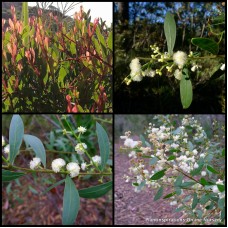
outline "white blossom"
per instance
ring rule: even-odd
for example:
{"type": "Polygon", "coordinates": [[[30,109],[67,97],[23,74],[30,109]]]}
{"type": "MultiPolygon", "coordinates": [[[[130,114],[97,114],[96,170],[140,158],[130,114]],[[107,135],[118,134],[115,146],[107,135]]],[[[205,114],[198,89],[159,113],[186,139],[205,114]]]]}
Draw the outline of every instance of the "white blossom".
{"type": "Polygon", "coordinates": [[[10,150],[10,145],[8,143],[4,148],[4,153],[9,154],[10,150]]]}
{"type": "Polygon", "coordinates": [[[175,205],[177,205],[177,201],[174,201],[170,202],[171,207],[172,206],[175,205]]]}
{"type": "Polygon", "coordinates": [[[194,165],[195,170],[196,169],[200,166],[196,163],[194,165]]]}
{"type": "Polygon", "coordinates": [[[86,169],[86,163],[85,162],[81,164],[81,168],[84,172],[86,169]]]}
{"type": "Polygon", "coordinates": [[[101,164],[101,157],[97,155],[93,156],[95,157],[92,157],[93,162],[99,164],[101,164]]]}
{"type": "Polygon", "coordinates": [[[173,54],[173,59],[176,64],[177,64],[180,69],[182,69],[187,60],[187,55],[186,53],[181,51],[177,51],[177,52],[173,54]]]}
{"type": "Polygon", "coordinates": [[[37,157],[34,157],[33,160],[30,161],[30,169],[35,170],[33,169],[37,169],[40,165],[41,163],[41,159],[37,157]]]}
{"type": "Polygon", "coordinates": [[[137,146],[138,144],[138,142],[133,140],[134,139],[127,138],[124,143],[125,146],[128,147],[133,148],[137,146]]]}
{"type": "Polygon", "coordinates": [[[138,82],[142,80],[143,76],[142,75],[141,65],[138,58],[136,58],[132,60],[130,64],[131,74],[130,72],[131,78],[134,81],[138,81],[138,82]]]}
{"type": "Polygon", "coordinates": [[[74,162],[71,162],[67,164],[66,168],[70,173],[70,175],[72,178],[78,176],[80,171],[80,165],[79,167],[78,163],[74,162]]]}
{"type": "Polygon", "coordinates": [[[179,80],[181,80],[182,76],[182,71],[178,69],[176,69],[174,73],[174,77],[179,80]]]}
{"type": "Polygon", "coordinates": [[[62,158],[56,158],[58,159],[54,159],[52,162],[51,166],[53,171],[56,173],[60,172],[60,169],[64,166],[66,165],[65,159],[64,161],[62,158]]]}
{"type": "Polygon", "coordinates": [[[206,171],[202,171],[201,174],[202,176],[206,176],[206,171]]]}
{"type": "Polygon", "coordinates": [[[5,140],[4,136],[2,136],[2,147],[4,147],[6,143],[5,140]]]}
{"type": "Polygon", "coordinates": [[[219,68],[223,71],[225,70],[225,64],[221,64],[223,65],[219,68]]]}
{"type": "Polygon", "coordinates": [[[78,143],[75,147],[75,151],[79,154],[81,155],[84,154],[85,150],[87,149],[87,145],[84,143],[78,143]]]}
{"type": "Polygon", "coordinates": [[[84,127],[81,126],[77,128],[78,132],[79,133],[83,133],[81,134],[85,133],[87,129],[84,127]]]}

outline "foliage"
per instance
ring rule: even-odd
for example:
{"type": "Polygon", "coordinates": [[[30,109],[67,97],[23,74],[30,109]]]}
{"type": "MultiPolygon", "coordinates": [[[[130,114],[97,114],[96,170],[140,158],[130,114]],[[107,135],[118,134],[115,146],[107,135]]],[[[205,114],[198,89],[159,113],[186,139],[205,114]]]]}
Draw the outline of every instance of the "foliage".
{"type": "MultiPolygon", "coordinates": [[[[5,144],[5,138],[3,138],[3,143],[4,151],[6,156],[2,156],[3,163],[2,168],[2,181],[10,181],[26,177],[26,175],[38,173],[42,174],[47,173],[51,176],[56,173],[65,177],[59,182],[54,181],[43,194],[45,194],[60,185],[65,183],[63,198],[63,208],[62,221],[63,225],[70,225],[74,224],[76,218],[80,207],[80,198],[98,198],[108,193],[112,188],[112,180],[106,181],[107,177],[112,175],[109,161],[110,147],[108,134],[101,124],[96,122],[97,127],[96,136],[98,140],[98,145],[102,150],[99,155],[94,156],[90,151],[90,147],[83,143],[87,141],[83,140],[95,130],[78,125],[75,130],[68,116],[62,116],[61,120],[58,116],[59,123],[62,128],[61,132],[65,137],[69,138],[72,145],[71,149],[75,150],[75,152],[46,150],[41,140],[35,136],[27,134],[24,134],[24,125],[20,115],[13,115],[10,126],[10,132],[16,132],[17,137],[13,136],[16,134],[9,134],[10,149],[7,152],[5,144]],[[94,176],[101,178],[98,180],[101,182],[105,181],[105,183],[99,184],[91,187],[80,189],[78,190],[73,180],[74,177],[81,178],[89,177],[94,176]],[[30,163],[30,169],[25,167],[16,166],[14,160],[18,156],[23,156],[22,151],[34,151],[35,157],[30,163]],[[46,158],[48,152],[57,153],[59,158],[54,160],[51,165],[52,169],[48,169],[49,163],[46,158]],[[82,143],[86,146],[82,154],[77,151],[75,146],[82,143]],[[26,150],[20,150],[22,139],[24,139],[26,147],[26,150]],[[108,142],[104,144],[101,139],[105,139],[108,142]],[[62,160],[64,164],[58,162],[62,160]],[[68,164],[66,165],[65,159],[68,164]],[[63,126],[67,126],[67,129],[63,126]],[[83,136],[85,133],[87,136],[83,136]]],[[[87,127],[91,126],[91,123],[87,122],[87,127]]],[[[53,143],[53,139],[50,138],[51,144],[53,143]]],[[[101,121],[106,121],[102,119],[98,119],[101,121]]],[[[33,191],[38,193],[34,188],[33,191]]]]}
{"type": "MultiPolygon", "coordinates": [[[[9,112],[110,112],[112,109],[112,90],[111,86],[112,66],[112,31],[99,19],[95,19],[93,23],[90,20],[89,13],[84,13],[82,6],[79,13],[75,15],[73,27],[68,27],[67,23],[59,22],[57,17],[50,13],[49,18],[49,23],[42,21],[42,10],[38,10],[38,18],[30,17],[28,26],[16,19],[14,7],[11,7],[13,20],[9,19],[9,26],[7,30],[2,32],[3,41],[2,73],[3,71],[2,90],[3,101],[2,112],[9,112]],[[58,30],[55,34],[51,29],[54,22],[57,26],[58,30]]],[[[5,20],[2,21],[4,26],[5,20]]]]}

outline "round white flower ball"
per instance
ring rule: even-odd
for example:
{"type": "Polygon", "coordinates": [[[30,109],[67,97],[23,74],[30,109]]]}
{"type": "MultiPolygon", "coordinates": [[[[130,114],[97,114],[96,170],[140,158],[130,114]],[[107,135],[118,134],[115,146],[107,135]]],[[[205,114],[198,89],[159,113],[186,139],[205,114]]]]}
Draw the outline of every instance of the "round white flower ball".
{"type": "Polygon", "coordinates": [[[32,158],[34,159],[30,161],[30,169],[35,170],[33,169],[37,169],[40,165],[41,163],[41,159],[37,157],[34,157],[36,158],[32,158]]]}
{"type": "Polygon", "coordinates": [[[52,165],[52,170],[57,173],[61,171],[59,170],[64,166],[66,165],[65,159],[64,161],[62,158],[57,158],[59,159],[54,159],[52,162],[51,167],[52,165]]]}
{"type": "Polygon", "coordinates": [[[177,51],[177,52],[173,54],[173,59],[176,64],[177,64],[180,69],[182,69],[187,60],[187,55],[186,53],[181,51],[177,51]]]}
{"type": "Polygon", "coordinates": [[[202,176],[206,176],[206,171],[202,171],[201,174],[202,176]]]}
{"type": "Polygon", "coordinates": [[[84,154],[85,150],[87,149],[87,145],[84,143],[78,143],[75,147],[75,151],[79,154],[81,155],[84,154]]]}
{"type": "Polygon", "coordinates": [[[81,126],[77,128],[78,132],[79,133],[83,133],[81,134],[85,133],[87,129],[84,127],[81,126]]]}
{"type": "Polygon", "coordinates": [[[138,81],[138,82],[142,80],[143,76],[142,75],[141,65],[138,58],[136,58],[132,60],[130,64],[131,74],[130,72],[131,78],[134,81],[138,81]]]}
{"type": "Polygon", "coordinates": [[[67,164],[66,168],[70,173],[70,175],[72,178],[78,176],[80,171],[80,165],[79,167],[78,163],[74,162],[71,162],[67,164]]]}
{"type": "Polygon", "coordinates": [[[101,157],[97,155],[93,156],[95,157],[92,157],[93,162],[99,164],[101,164],[101,157]]]}

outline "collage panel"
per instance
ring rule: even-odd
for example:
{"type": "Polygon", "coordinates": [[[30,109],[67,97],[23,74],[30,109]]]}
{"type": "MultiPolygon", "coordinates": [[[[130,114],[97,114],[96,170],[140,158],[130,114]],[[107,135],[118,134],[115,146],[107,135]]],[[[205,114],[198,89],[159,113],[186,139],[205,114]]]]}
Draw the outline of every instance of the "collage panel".
{"type": "Polygon", "coordinates": [[[114,2],[114,26],[115,62],[114,66],[115,78],[114,88],[115,100],[115,105],[114,109],[115,113],[149,113],[180,113],[216,114],[225,113],[226,107],[226,91],[225,58],[226,57],[225,16],[226,2],[198,2],[114,2]]]}
{"type": "Polygon", "coordinates": [[[115,210],[114,225],[129,226],[139,225],[142,226],[159,226],[212,225],[225,225],[225,180],[226,176],[225,161],[225,144],[226,140],[225,127],[225,115],[189,115],[154,115],[115,115],[115,144],[114,148],[115,164],[115,183],[114,188],[115,210]]]}
{"type": "Polygon", "coordinates": [[[113,113],[112,95],[113,85],[112,86],[113,63],[113,33],[112,22],[113,2],[108,2],[2,2],[2,9],[2,113],[113,113]]]}
{"type": "Polygon", "coordinates": [[[112,115],[104,114],[100,115],[88,114],[70,114],[66,115],[36,114],[7,115],[3,113],[2,118],[2,225],[7,226],[11,225],[42,226],[55,225],[59,226],[64,225],[89,226],[102,225],[109,226],[113,225],[113,155],[112,151],[113,135],[113,119],[112,115]]]}

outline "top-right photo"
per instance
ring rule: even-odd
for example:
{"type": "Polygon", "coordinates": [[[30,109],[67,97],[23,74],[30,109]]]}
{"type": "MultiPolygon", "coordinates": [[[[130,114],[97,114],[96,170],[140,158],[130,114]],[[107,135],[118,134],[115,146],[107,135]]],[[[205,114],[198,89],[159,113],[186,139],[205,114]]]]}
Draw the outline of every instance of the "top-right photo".
{"type": "Polygon", "coordinates": [[[226,2],[114,2],[114,27],[115,31],[114,36],[115,53],[114,64],[114,105],[114,113],[205,113],[210,114],[225,113],[226,109],[226,87],[225,76],[226,72],[225,59],[226,54],[225,25],[225,14],[226,2]]]}

